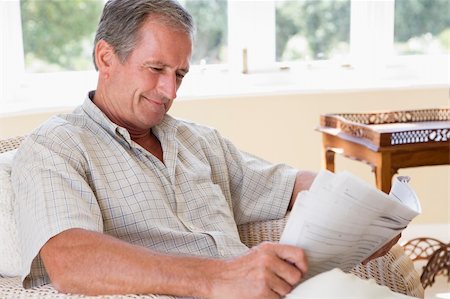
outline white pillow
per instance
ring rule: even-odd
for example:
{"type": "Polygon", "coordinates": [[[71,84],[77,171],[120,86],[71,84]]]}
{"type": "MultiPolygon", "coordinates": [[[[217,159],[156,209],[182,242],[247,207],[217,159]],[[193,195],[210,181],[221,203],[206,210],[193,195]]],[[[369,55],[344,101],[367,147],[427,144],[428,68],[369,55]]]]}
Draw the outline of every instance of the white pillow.
{"type": "Polygon", "coordinates": [[[294,290],[285,297],[285,299],[314,299],[318,298],[325,299],[400,299],[417,299],[417,298],[393,292],[388,287],[378,285],[373,279],[365,280],[360,278],[355,275],[349,273],[345,273],[341,270],[336,268],[315,276],[298,285],[294,290]]]}
{"type": "Polygon", "coordinates": [[[16,150],[11,151],[0,154],[0,276],[19,276],[21,263],[19,242],[16,221],[14,213],[14,209],[16,205],[11,183],[11,171],[12,161],[16,150]]]}

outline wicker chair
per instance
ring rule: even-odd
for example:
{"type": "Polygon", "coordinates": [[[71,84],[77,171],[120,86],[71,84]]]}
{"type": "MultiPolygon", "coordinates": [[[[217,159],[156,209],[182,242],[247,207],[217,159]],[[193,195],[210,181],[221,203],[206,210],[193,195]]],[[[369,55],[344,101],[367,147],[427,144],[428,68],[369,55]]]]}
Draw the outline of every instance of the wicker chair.
{"type": "MultiPolygon", "coordinates": [[[[366,279],[373,278],[378,284],[387,286],[393,291],[415,297],[424,298],[424,291],[420,281],[418,273],[414,269],[413,264],[410,258],[405,255],[403,249],[400,245],[395,245],[386,255],[380,258],[373,260],[365,265],[357,265],[351,272],[360,277],[366,279]]],[[[0,298],[93,298],[104,299],[109,298],[113,299],[124,298],[156,298],[161,299],[174,297],[149,295],[105,296],[93,296],[71,295],[59,293],[50,285],[46,285],[41,287],[30,289],[24,289],[18,277],[0,278],[0,298]]],[[[265,241],[278,242],[288,217],[278,220],[259,222],[239,226],[239,232],[242,242],[250,247],[265,241]]],[[[23,139],[23,137],[0,140],[0,153],[12,150],[18,147],[23,139]]]]}

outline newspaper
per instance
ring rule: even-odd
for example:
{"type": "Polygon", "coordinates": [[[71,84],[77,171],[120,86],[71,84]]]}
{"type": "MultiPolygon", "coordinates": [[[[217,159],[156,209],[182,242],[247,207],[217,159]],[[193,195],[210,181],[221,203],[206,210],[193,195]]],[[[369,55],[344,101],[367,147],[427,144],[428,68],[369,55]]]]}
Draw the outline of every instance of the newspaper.
{"type": "Polygon", "coordinates": [[[348,271],[364,260],[405,229],[412,219],[421,213],[421,206],[415,193],[408,184],[409,178],[405,177],[397,177],[394,182],[389,195],[380,191],[371,185],[347,172],[332,173],[323,169],[315,179],[309,191],[304,191],[299,194],[288,221],[280,239],[280,243],[298,246],[304,249],[308,259],[309,269],[304,279],[310,278],[320,273],[336,268],[348,271]]]}

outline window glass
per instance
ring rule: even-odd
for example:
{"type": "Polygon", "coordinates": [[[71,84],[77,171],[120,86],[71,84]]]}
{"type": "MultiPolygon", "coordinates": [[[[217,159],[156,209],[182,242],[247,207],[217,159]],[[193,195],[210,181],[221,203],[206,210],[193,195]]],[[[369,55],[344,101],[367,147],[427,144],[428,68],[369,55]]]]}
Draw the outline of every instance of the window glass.
{"type": "Polygon", "coordinates": [[[276,55],[277,61],[307,60],[316,60],[331,59],[347,55],[349,51],[350,21],[350,0],[331,1],[327,0],[278,0],[276,4],[276,55]]]}
{"type": "MultiPolygon", "coordinates": [[[[72,70],[76,71],[94,69],[91,56],[95,32],[105,0],[48,0],[44,1],[38,0],[21,0],[22,27],[26,72],[46,72],[72,70]]],[[[196,23],[197,30],[192,64],[206,63],[210,64],[227,62],[227,0],[186,0],[181,2],[192,14],[196,23]]]]}
{"type": "Polygon", "coordinates": [[[60,0],[48,0],[44,1],[36,0],[21,0],[21,6],[22,28],[26,71],[31,72],[43,72],[73,70],[84,70],[93,69],[92,56],[92,46],[95,32],[101,13],[104,4],[104,0],[72,0],[68,1],[60,0]]]}
{"type": "Polygon", "coordinates": [[[185,1],[180,1],[193,16],[196,26],[196,37],[193,51],[192,64],[201,64],[205,63],[210,64],[225,63],[227,60],[227,29],[228,23],[227,4],[227,0],[183,0],[185,1]]]}
{"type": "Polygon", "coordinates": [[[395,0],[395,22],[394,47],[397,54],[434,54],[449,53],[450,41],[450,13],[449,15],[450,4],[449,0],[395,0]]]}

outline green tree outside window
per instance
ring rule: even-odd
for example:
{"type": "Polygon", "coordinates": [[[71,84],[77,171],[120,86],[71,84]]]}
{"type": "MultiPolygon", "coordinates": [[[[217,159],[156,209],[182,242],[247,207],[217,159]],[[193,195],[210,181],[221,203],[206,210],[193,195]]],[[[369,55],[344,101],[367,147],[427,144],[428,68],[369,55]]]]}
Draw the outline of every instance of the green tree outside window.
{"type": "Polygon", "coordinates": [[[316,60],[327,59],[336,54],[343,54],[348,52],[349,46],[350,18],[350,0],[331,1],[327,0],[298,0],[296,1],[289,0],[277,2],[276,13],[276,56],[278,61],[305,59],[312,59],[316,60]]]}
{"type": "Polygon", "coordinates": [[[181,2],[192,15],[196,24],[196,35],[192,58],[192,64],[199,64],[202,60],[209,64],[224,63],[227,59],[227,29],[228,23],[227,4],[227,0],[186,0],[181,2]]]}
{"type": "MultiPolygon", "coordinates": [[[[95,32],[105,0],[21,0],[22,27],[26,69],[30,72],[43,72],[72,70],[76,71],[94,69],[91,57],[95,32]]],[[[227,0],[188,0],[181,1],[192,14],[197,25],[197,32],[192,63],[197,64],[204,60],[208,63],[222,63],[226,61],[227,31],[227,0]]]]}
{"type": "Polygon", "coordinates": [[[394,40],[396,51],[400,54],[426,54],[445,53],[450,51],[450,0],[396,0],[395,5],[395,29],[394,40]]]}
{"type": "Polygon", "coordinates": [[[102,0],[21,0],[22,27],[26,69],[31,72],[50,71],[73,70],[84,70],[93,69],[93,65],[91,57],[93,41],[96,27],[98,23],[104,3],[102,0]]]}

